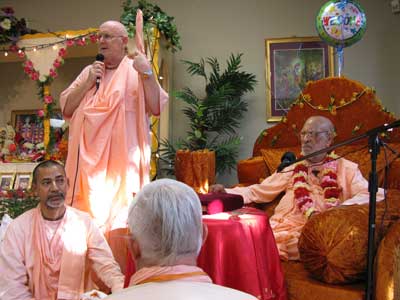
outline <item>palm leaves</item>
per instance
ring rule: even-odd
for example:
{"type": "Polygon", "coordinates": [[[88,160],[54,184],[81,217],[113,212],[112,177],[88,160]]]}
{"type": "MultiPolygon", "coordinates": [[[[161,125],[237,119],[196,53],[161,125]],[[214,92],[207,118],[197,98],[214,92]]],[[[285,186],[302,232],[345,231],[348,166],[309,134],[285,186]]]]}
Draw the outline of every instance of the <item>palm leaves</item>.
{"type": "Polygon", "coordinates": [[[204,59],[203,58],[198,62],[183,61],[187,66],[187,72],[192,76],[199,76],[204,78],[206,95],[203,99],[198,98],[190,88],[185,88],[181,91],[175,92],[175,98],[184,101],[187,105],[183,110],[190,123],[190,129],[185,140],[180,139],[175,144],[168,141],[162,141],[161,158],[169,163],[172,169],[176,149],[185,149],[194,150],[208,149],[216,151],[216,169],[217,173],[222,173],[225,171],[230,171],[235,167],[240,141],[240,137],[236,133],[236,129],[240,126],[240,122],[247,110],[247,104],[241,97],[247,92],[253,91],[256,83],[255,75],[240,70],[242,54],[235,55],[231,54],[228,60],[226,69],[221,73],[220,65],[217,59],[212,57],[204,59]],[[209,73],[206,72],[210,69],[209,73]]]}

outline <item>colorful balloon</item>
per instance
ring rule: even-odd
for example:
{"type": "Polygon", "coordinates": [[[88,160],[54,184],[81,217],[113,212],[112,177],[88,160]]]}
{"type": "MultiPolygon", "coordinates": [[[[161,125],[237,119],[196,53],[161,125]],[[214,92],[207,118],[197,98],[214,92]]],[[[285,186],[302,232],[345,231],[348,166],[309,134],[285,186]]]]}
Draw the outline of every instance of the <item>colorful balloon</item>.
{"type": "Polygon", "coordinates": [[[320,10],[316,18],[316,28],[318,33],[322,40],[335,47],[347,47],[359,41],[366,31],[366,17],[364,11],[358,2],[351,0],[331,0],[324,4],[320,10]]]}

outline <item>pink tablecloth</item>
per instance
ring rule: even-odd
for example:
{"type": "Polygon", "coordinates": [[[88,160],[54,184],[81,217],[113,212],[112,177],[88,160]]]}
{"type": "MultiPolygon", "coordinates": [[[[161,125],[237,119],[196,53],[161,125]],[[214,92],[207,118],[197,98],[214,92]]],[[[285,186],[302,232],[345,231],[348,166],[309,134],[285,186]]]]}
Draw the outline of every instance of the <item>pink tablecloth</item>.
{"type": "MultiPolygon", "coordinates": [[[[232,212],[203,216],[203,220],[208,228],[208,236],[198,258],[198,264],[212,279],[214,283],[243,291],[265,300],[287,300],[283,273],[274,237],[267,218],[264,212],[253,208],[243,208],[232,212]]],[[[126,277],[126,286],[135,270],[134,263],[129,255],[127,264],[126,277]]]]}
{"type": "Polygon", "coordinates": [[[198,264],[212,278],[214,283],[233,288],[249,293],[264,300],[275,299],[283,300],[286,299],[286,290],[284,280],[284,276],[279,257],[274,237],[267,218],[264,212],[253,208],[244,208],[233,212],[216,214],[203,217],[203,221],[208,225],[208,236],[199,256],[198,260],[198,264]]]}

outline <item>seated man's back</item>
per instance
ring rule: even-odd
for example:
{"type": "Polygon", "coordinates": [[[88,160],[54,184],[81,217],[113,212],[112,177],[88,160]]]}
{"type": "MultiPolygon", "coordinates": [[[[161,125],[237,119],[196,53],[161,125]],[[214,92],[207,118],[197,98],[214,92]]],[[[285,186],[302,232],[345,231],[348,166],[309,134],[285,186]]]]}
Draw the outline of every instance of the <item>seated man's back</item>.
{"type": "Polygon", "coordinates": [[[207,231],[202,222],[202,211],[199,198],[192,188],[178,181],[167,179],[161,179],[147,185],[135,196],[135,201],[129,209],[128,224],[131,234],[131,240],[129,244],[132,255],[136,260],[137,271],[131,278],[130,287],[108,297],[106,299],[149,299],[184,300],[191,299],[230,299],[234,300],[257,299],[256,297],[246,293],[225,287],[212,284],[211,278],[200,268],[196,266],[197,258],[207,231]]]}

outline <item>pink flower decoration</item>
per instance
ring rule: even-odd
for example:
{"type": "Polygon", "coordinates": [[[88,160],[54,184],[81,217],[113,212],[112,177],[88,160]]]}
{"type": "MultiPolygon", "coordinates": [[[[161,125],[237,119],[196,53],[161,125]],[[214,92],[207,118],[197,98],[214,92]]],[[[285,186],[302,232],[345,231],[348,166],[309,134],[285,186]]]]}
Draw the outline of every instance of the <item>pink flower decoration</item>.
{"type": "Polygon", "coordinates": [[[33,69],[29,67],[24,66],[26,67],[24,67],[24,72],[29,75],[33,72],[33,69]]]}
{"type": "Polygon", "coordinates": [[[69,47],[74,46],[75,43],[74,40],[70,39],[66,41],[66,46],[69,47]]]}
{"type": "Polygon", "coordinates": [[[59,68],[61,65],[61,61],[60,61],[57,59],[56,59],[53,64],[53,65],[55,68],[59,68]]]}
{"type": "Polygon", "coordinates": [[[50,69],[49,73],[50,77],[55,78],[59,75],[57,73],[54,69],[50,69]]]}
{"type": "Polygon", "coordinates": [[[98,39],[96,34],[91,34],[90,37],[91,42],[93,43],[97,43],[98,39]]]}
{"type": "Polygon", "coordinates": [[[39,73],[37,72],[32,72],[31,75],[31,79],[35,81],[37,81],[39,78],[39,73]]]}
{"type": "Polygon", "coordinates": [[[38,116],[40,117],[44,117],[44,110],[38,110],[37,113],[38,116]]]}
{"type": "Polygon", "coordinates": [[[79,39],[76,41],[76,43],[77,45],[81,46],[85,46],[86,44],[86,40],[83,38],[79,39]]]}
{"type": "Polygon", "coordinates": [[[16,149],[17,149],[15,144],[13,143],[9,145],[8,148],[9,152],[12,153],[16,151],[16,149]]]}
{"type": "Polygon", "coordinates": [[[10,16],[14,14],[14,11],[12,7],[8,6],[9,7],[2,7],[1,10],[8,16],[10,16]]]}
{"type": "Polygon", "coordinates": [[[51,104],[53,101],[53,97],[50,95],[46,95],[48,96],[44,96],[44,102],[47,104],[51,104]]]}
{"type": "Polygon", "coordinates": [[[26,60],[24,65],[27,67],[33,68],[33,64],[32,61],[28,60],[26,60]]]}
{"type": "Polygon", "coordinates": [[[17,52],[19,49],[20,48],[16,45],[14,44],[10,46],[9,49],[11,52],[17,52]]]}
{"type": "Polygon", "coordinates": [[[58,54],[60,57],[64,57],[66,54],[66,49],[65,48],[61,48],[58,53],[58,54]]]}

